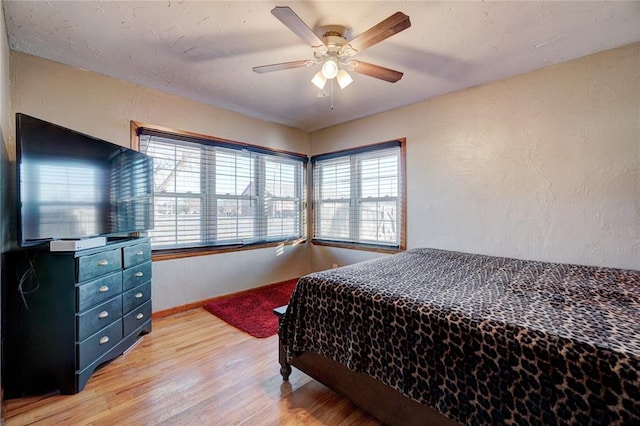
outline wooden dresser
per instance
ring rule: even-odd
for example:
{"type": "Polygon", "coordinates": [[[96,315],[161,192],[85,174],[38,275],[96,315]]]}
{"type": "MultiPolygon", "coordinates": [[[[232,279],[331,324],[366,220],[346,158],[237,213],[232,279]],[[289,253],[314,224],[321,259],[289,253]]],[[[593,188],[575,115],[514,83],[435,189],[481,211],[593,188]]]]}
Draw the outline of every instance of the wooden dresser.
{"type": "Polygon", "coordinates": [[[3,287],[3,352],[4,368],[2,376],[6,397],[16,397],[58,389],[62,394],[73,394],[82,390],[97,367],[121,354],[141,336],[151,331],[151,251],[149,238],[132,238],[108,242],[104,247],[71,252],[51,252],[45,249],[29,249],[12,251],[6,254],[7,275],[3,287]]]}

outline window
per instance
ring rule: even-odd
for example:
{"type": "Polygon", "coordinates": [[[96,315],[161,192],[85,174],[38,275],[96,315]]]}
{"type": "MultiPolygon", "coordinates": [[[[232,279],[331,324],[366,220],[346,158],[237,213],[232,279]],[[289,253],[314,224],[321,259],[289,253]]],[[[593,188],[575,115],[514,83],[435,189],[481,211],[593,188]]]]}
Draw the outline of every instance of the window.
{"type": "Polygon", "coordinates": [[[403,140],[383,143],[362,148],[317,156],[312,158],[314,194],[314,242],[332,243],[393,249],[404,249],[404,200],[403,177],[404,172],[403,140]]]}
{"type": "Polygon", "coordinates": [[[140,151],[154,158],[154,228],[150,233],[153,250],[196,247],[227,246],[247,245],[299,239],[305,237],[305,156],[276,152],[260,147],[172,134],[142,127],[138,129],[140,151]]]}

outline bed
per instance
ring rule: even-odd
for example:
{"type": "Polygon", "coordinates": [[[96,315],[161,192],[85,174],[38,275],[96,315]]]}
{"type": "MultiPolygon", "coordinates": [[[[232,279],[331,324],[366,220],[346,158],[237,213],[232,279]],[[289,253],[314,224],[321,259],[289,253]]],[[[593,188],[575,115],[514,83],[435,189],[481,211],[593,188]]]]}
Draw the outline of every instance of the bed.
{"type": "Polygon", "coordinates": [[[286,381],[292,365],[347,396],[387,424],[429,423],[498,424],[640,424],[640,271],[532,261],[422,248],[336,269],[310,274],[300,279],[280,320],[279,337],[281,371],[286,381]]]}

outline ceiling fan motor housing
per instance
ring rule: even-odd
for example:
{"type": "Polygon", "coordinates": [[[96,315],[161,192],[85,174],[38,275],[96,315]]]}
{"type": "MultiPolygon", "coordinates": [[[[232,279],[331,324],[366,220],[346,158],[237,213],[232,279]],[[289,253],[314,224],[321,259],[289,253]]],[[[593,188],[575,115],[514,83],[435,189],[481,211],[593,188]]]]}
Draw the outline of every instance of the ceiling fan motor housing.
{"type": "Polygon", "coordinates": [[[337,58],[337,62],[345,64],[349,61],[349,59],[358,52],[349,46],[346,39],[343,35],[344,31],[344,27],[337,26],[333,26],[324,33],[322,39],[325,45],[314,47],[314,55],[318,61],[323,61],[333,57],[337,58]]]}

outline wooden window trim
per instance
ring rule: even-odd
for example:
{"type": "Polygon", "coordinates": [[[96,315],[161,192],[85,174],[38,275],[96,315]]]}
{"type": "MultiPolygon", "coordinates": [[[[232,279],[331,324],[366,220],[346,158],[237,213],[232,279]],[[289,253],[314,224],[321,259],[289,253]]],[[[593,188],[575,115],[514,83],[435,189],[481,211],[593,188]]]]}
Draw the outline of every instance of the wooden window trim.
{"type": "Polygon", "coordinates": [[[221,142],[235,145],[255,148],[259,150],[263,150],[266,149],[275,153],[285,154],[303,159],[308,159],[307,155],[285,150],[261,146],[259,145],[236,141],[182,130],[174,129],[167,127],[130,120],[131,149],[139,150],[139,143],[138,128],[144,128],[175,135],[196,138],[204,141],[217,142],[221,142]]]}
{"type": "Polygon", "coordinates": [[[307,243],[307,238],[301,238],[301,239],[277,242],[259,243],[248,245],[227,246],[215,247],[199,247],[179,249],[170,249],[156,250],[152,251],[152,261],[160,261],[217,254],[223,253],[234,252],[267,248],[289,246],[294,246],[307,243]]]}

